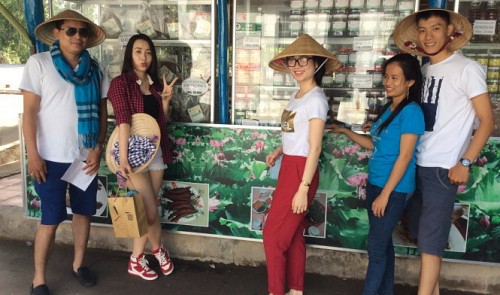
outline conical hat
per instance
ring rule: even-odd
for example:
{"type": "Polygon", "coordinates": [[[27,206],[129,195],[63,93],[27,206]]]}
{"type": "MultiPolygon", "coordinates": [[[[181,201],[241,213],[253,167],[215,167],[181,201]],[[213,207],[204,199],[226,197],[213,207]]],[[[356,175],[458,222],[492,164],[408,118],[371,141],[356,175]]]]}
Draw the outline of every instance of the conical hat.
{"type": "Polygon", "coordinates": [[[419,44],[416,17],[421,12],[437,10],[438,11],[445,11],[449,13],[450,19],[450,23],[455,27],[454,37],[448,45],[448,48],[452,51],[456,51],[468,43],[472,35],[472,26],[468,20],[463,16],[455,12],[443,9],[426,9],[412,14],[406,17],[397,24],[393,34],[393,38],[397,46],[402,50],[409,53],[422,56],[426,56],[427,54],[416,49],[419,44]]]}
{"type": "Polygon", "coordinates": [[[56,39],[53,34],[53,30],[55,27],[56,21],[63,20],[70,20],[81,21],[87,23],[90,30],[91,30],[91,34],[88,39],[87,44],[87,48],[93,47],[98,45],[102,43],[106,38],[105,31],[99,26],[95,24],[91,21],[82,15],[75,11],[71,10],[64,10],[51,18],[37,26],[35,30],[35,36],[44,43],[51,46],[56,39]]]}
{"type": "Polygon", "coordinates": [[[294,56],[315,56],[324,57],[328,59],[325,65],[325,73],[328,74],[332,73],[340,68],[342,65],[338,60],[335,55],[329,52],[314,39],[307,34],[304,34],[299,37],[282,51],[275,56],[269,63],[269,67],[277,71],[284,72],[288,72],[288,69],[285,64],[283,60],[284,58],[294,56]]]}
{"type": "MultiPolygon", "coordinates": [[[[143,170],[154,158],[159,148],[161,138],[160,129],[158,124],[156,120],[151,116],[147,114],[143,113],[139,113],[132,115],[132,118],[130,130],[130,135],[137,135],[151,139],[156,138],[154,142],[156,146],[154,153],[147,162],[138,167],[132,168],[132,173],[137,173],[143,170]]],[[[119,127],[117,126],[113,131],[110,136],[106,148],[106,154],[105,156],[107,165],[109,169],[112,173],[116,173],[119,169],[119,165],[116,161],[113,153],[114,145],[118,140],[119,136],[119,127]]]]}

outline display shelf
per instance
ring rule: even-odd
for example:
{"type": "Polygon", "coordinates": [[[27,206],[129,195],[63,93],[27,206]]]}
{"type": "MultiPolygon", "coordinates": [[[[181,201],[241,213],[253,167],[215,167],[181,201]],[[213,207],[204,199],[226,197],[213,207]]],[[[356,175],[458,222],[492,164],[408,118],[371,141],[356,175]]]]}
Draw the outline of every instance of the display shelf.
{"type": "Polygon", "coordinates": [[[140,5],[146,2],[151,5],[211,5],[213,1],[209,0],[151,0],[147,1],[141,0],[66,0],[67,2],[71,2],[80,5],[93,5],[97,4],[102,5],[140,5]]]}
{"type": "MultiPolygon", "coordinates": [[[[152,40],[155,46],[177,46],[198,45],[207,45],[211,46],[212,42],[211,40],[192,40],[188,39],[184,40],[170,40],[154,39],[152,40]]],[[[121,44],[119,39],[107,39],[102,43],[106,44],[110,44],[113,45],[113,43],[117,44],[121,44]]]]}
{"type": "Polygon", "coordinates": [[[112,79],[120,74],[123,62],[124,48],[131,36],[138,32],[148,35],[152,39],[155,46],[158,64],[158,72],[160,80],[165,76],[168,82],[178,77],[175,93],[172,99],[172,121],[183,123],[214,123],[214,95],[212,79],[215,75],[215,39],[214,35],[217,16],[215,9],[215,1],[209,0],[155,0],[149,1],[115,0],[83,1],[74,0],[69,2],[81,4],[80,9],[88,15],[106,31],[107,39],[98,47],[92,49],[96,56],[105,68],[108,78],[112,79]]]}

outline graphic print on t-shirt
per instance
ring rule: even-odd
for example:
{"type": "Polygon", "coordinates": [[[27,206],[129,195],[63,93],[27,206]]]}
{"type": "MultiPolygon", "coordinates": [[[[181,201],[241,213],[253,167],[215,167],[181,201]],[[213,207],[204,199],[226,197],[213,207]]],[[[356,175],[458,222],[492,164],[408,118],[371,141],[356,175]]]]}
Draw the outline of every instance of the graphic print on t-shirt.
{"type": "Polygon", "coordinates": [[[281,119],[281,128],[283,132],[294,132],[294,121],[296,113],[296,111],[292,111],[285,109],[284,108],[281,119]]]}
{"type": "Polygon", "coordinates": [[[437,78],[434,76],[424,78],[423,90],[421,104],[422,109],[424,114],[425,126],[425,131],[433,131],[434,126],[436,118],[436,113],[440,97],[441,89],[444,77],[437,78]]]}

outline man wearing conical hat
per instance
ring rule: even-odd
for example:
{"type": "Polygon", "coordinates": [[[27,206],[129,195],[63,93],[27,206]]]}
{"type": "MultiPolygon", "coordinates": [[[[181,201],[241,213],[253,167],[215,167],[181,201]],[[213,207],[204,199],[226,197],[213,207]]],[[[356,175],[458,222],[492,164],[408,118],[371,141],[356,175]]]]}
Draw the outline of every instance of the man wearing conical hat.
{"type": "Polygon", "coordinates": [[[416,239],[421,256],[421,268],[418,294],[439,294],[439,276],[443,252],[447,245],[451,224],[451,218],[457,193],[458,185],[466,184],[472,164],[493,131],[494,125],[492,109],[487,89],[485,73],[478,63],[462,55],[458,50],[469,42],[473,29],[466,18],[454,12],[441,9],[430,9],[418,12],[406,17],[397,26],[393,35],[395,41],[399,48],[414,54],[429,57],[430,62],[422,67],[424,82],[421,104],[425,120],[425,132],[417,148],[417,189],[408,206],[410,237],[416,239]],[[476,129],[475,121],[479,122],[476,129]],[[471,139],[474,128],[474,135],[471,139]]]}
{"type": "Polygon", "coordinates": [[[41,24],[35,29],[35,35],[44,43],[51,46],[50,51],[32,55],[26,64],[20,86],[24,101],[23,132],[28,159],[28,172],[41,202],[42,219],[35,238],[34,257],[35,270],[30,292],[35,295],[50,294],[47,286],[46,269],[50,251],[53,246],[58,225],[67,218],[66,197],[68,191],[73,216],[72,225],[75,252],[71,270],[67,270],[84,286],[89,287],[95,285],[96,277],[83,263],[90,230],[90,217],[96,213],[97,175],[100,164],[102,147],[106,134],[106,96],[109,84],[102,67],[89,54],[87,48],[98,45],[105,40],[104,30],[77,12],[68,9],[41,24]],[[84,190],[60,179],[73,162],[83,164],[81,174],[89,179],[90,185],[84,190]]]}

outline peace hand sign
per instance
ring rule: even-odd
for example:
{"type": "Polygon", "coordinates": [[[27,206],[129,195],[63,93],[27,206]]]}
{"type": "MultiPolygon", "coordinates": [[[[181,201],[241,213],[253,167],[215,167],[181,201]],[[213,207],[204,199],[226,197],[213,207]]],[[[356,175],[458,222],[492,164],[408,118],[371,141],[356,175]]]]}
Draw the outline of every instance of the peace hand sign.
{"type": "Polygon", "coordinates": [[[173,95],[173,87],[174,83],[178,80],[178,77],[175,77],[170,84],[167,83],[165,74],[164,76],[163,74],[163,81],[164,87],[162,92],[161,95],[163,99],[171,99],[173,95]]]}

